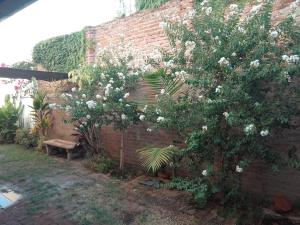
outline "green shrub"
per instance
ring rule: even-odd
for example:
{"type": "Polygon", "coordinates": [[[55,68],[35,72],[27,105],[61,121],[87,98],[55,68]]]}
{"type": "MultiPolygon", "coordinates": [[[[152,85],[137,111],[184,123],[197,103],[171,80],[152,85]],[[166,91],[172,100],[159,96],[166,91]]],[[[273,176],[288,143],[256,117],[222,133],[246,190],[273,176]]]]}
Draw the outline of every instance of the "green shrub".
{"type": "MultiPolygon", "coordinates": [[[[190,26],[184,21],[165,21],[162,25],[170,39],[172,51],[163,51],[161,55],[155,56],[152,60],[158,71],[163,71],[165,77],[175,84],[181,82],[183,87],[178,95],[173,95],[165,84],[157,96],[157,105],[148,107],[145,117],[147,121],[155,123],[156,127],[174,129],[181,135],[187,146],[184,151],[194,166],[201,165],[204,170],[195,170],[199,177],[207,177],[211,185],[219,189],[223,194],[222,204],[230,206],[239,206],[241,189],[240,181],[241,175],[255,160],[262,160],[275,172],[283,165],[287,164],[286,160],[270,145],[270,141],[280,135],[284,129],[294,129],[292,120],[299,115],[299,88],[297,83],[300,73],[300,39],[299,26],[295,23],[294,13],[299,6],[299,2],[294,2],[287,17],[278,23],[274,24],[272,18],[273,1],[261,1],[261,4],[254,5],[247,16],[243,14],[244,6],[235,4],[227,5],[229,1],[219,0],[207,0],[201,2],[194,11],[190,11],[186,16],[192,20],[190,26]]],[[[290,154],[290,158],[294,158],[290,166],[297,167],[295,152],[290,154]]]]}
{"type": "Polygon", "coordinates": [[[172,189],[174,189],[188,192],[192,194],[195,201],[200,208],[201,208],[205,207],[208,201],[211,197],[213,193],[213,192],[212,188],[210,184],[204,180],[200,179],[193,179],[173,178],[173,180],[169,183],[165,185],[165,188],[172,189]]]}
{"type": "Polygon", "coordinates": [[[112,125],[117,130],[121,131],[120,156],[120,170],[124,171],[124,134],[127,128],[133,124],[139,121],[138,107],[136,102],[133,102],[130,96],[130,92],[137,86],[140,76],[141,70],[135,67],[133,62],[133,58],[127,46],[121,47],[117,49],[112,46],[101,50],[98,55],[99,57],[94,65],[81,66],[78,70],[73,71],[70,75],[75,86],[72,89],[72,93],[65,93],[62,95],[65,99],[64,107],[71,117],[69,121],[74,124],[77,134],[79,134],[87,148],[92,154],[98,154],[102,152],[101,145],[101,141],[98,134],[100,132],[103,125],[112,125]]]}
{"type": "Polygon", "coordinates": [[[23,145],[27,148],[30,148],[37,147],[38,141],[38,137],[33,133],[32,133],[30,129],[19,129],[16,131],[15,142],[17,144],[23,145]]]}
{"type": "Polygon", "coordinates": [[[21,108],[20,107],[18,108],[13,105],[14,104],[10,102],[10,98],[8,95],[5,100],[5,104],[4,106],[0,108],[0,143],[13,143],[16,134],[17,126],[17,122],[19,118],[21,108]]]}
{"type": "Polygon", "coordinates": [[[107,173],[111,171],[116,167],[116,163],[114,161],[107,157],[102,155],[95,155],[89,158],[84,162],[84,166],[87,168],[100,173],[107,173]]]}

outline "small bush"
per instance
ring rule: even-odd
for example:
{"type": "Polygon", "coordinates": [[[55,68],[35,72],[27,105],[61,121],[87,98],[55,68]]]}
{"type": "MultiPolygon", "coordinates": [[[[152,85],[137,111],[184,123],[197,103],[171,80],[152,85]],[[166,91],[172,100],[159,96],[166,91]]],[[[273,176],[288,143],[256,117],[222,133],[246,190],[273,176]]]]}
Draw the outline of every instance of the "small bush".
{"type": "Polygon", "coordinates": [[[103,173],[108,173],[113,170],[116,166],[116,163],[112,160],[105,156],[101,155],[95,155],[89,158],[84,162],[84,166],[87,168],[92,170],[96,172],[103,173]]]}
{"type": "Polygon", "coordinates": [[[172,189],[174,189],[188,192],[192,194],[194,199],[194,200],[200,208],[204,208],[206,205],[208,201],[212,196],[213,195],[213,191],[211,185],[204,180],[198,179],[190,180],[176,177],[169,183],[165,185],[165,188],[172,189]]]}
{"type": "Polygon", "coordinates": [[[25,146],[26,148],[30,148],[37,147],[38,141],[38,137],[34,134],[32,133],[30,129],[18,129],[16,132],[15,143],[18,144],[25,146]]]}
{"type": "Polygon", "coordinates": [[[12,102],[11,104],[10,97],[6,96],[5,102],[4,106],[0,108],[0,143],[13,143],[16,133],[17,127],[17,122],[19,118],[21,107],[17,108],[12,102]]]}

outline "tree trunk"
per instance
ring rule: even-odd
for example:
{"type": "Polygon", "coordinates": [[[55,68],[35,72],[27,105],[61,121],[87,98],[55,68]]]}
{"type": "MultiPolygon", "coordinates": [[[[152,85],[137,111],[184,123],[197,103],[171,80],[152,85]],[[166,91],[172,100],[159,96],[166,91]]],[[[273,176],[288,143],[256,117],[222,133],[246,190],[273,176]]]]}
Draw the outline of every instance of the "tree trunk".
{"type": "Polygon", "coordinates": [[[123,175],[124,171],[124,142],[125,130],[122,130],[121,133],[121,138],[120,153],[120,163],[119,168],[122,175],[123,175]]]}

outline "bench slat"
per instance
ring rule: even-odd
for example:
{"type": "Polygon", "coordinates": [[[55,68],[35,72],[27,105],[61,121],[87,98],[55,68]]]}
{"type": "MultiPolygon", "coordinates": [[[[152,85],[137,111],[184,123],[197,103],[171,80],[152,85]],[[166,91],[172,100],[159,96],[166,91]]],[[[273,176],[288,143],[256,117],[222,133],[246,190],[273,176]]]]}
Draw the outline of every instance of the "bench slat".
{"type": "Polygon", "coordinates": [[[44,144],[50,145],[56,147],[63,148],[69,150],[74,149],[77,144],[78,143],[63,140],[59,139],[50,139],[52,140],[44,141],[44,144]]]}

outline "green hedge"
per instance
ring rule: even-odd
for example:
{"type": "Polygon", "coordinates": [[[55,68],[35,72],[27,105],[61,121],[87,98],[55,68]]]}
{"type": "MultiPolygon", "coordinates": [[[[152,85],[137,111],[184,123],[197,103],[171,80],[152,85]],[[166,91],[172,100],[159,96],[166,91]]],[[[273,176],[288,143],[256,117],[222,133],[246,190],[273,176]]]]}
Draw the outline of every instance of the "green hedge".
{"type": "Polygon", "coordinates": [[[81,64],[85,62],[86,45],[85,32],[83,31],[56,37],[46,40],[42,41],[35,45],[33,51],[33,55],[32,55],[34,63],[40,64],[49,71],[62,72],[69,72],[77,68],[79,64],[81,64]]]}
{"type": "Polygon", "coordinates": [[[151,8],[157,8],[168,1],[170,0],[136,0],[136,9],[139,10],[137,11],[146,9],[151,8]]]}

